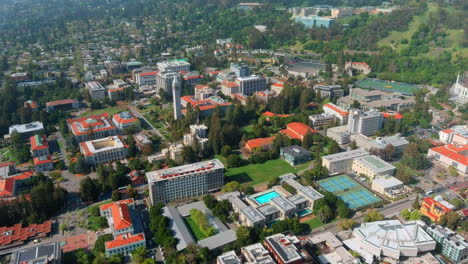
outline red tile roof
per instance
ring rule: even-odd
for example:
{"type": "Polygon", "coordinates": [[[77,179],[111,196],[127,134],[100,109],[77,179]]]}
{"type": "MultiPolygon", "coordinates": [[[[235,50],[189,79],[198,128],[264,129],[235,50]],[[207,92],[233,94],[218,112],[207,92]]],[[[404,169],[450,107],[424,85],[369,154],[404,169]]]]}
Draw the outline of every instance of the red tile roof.
{"type": "Polygon", "coordinates": [[[39,107],[37,103],[38,102],[32,101],[34,100],[29,100],[24,102],[24,107],[28,106],[29,108],[34,109],[38,108],[39,107]]]}
{"type": "Polygon", "coordinates": [[[251,150],[255,148],[264,147],[268,146],[272,144],[275,138],[274,135],[273,137],[261,138],[252,139],[247,141],[245,145],[246,148],[251,150]]]}
{"type": "Polygon", "coordinates": [[[108,93],[123,92],[124,89],[122,88],[110,88],[112,89],[108,89],[108,93]]]}
{"type": "Polygon", "coordinates": [[[44,237],[48,235],[51,231],[52,221],[48,220],[41,224],[32,224],[26,227],[22,227],[22,224],[19,223],[13,226],[9,227],[0,227],[0,246],[4,246],[12,244],[22,244],[26,242],[24,241],[30,240],[34,238],[44,237]]]}
{"type": "Polygon", "coordinates": [[[293,115],[289,114],[276,114],[272,112],[268,111],[267,111],[263,113],[262,112],[262,116],[273,117],[275,116],[284,118],[285,117],[289,117],[293,115]]]}
{"type": "Polygon", "coordinates": [[[100,205],[100,210],[103,211],[104,211],[110,208],[112,205],[117,204],[134,204],[134,200],[131,198],[129,199],[127,199],[114,202],[106,204],[100,205]]]}
{"type": "Polygon", "coordinates": [[[94,115],[83,117],[71,119],[67,119],[67,121],[71,126],[74,135],[78,136],[81,135],[90,134],[90,133],[102,131],[115,129],[114,125],[110,122],[108,113],[98,115],[94,115]],[[79,123],[82,127],[86,129],[85,131],[80,131],[77,125],[79,123]],[[105,124],[103,120],[106,120],[109,125],[104,127],[96,128],[94,127],[102,126],[106,125],[105,124]],[[94,122],[88,122],[89,120],[94,122]]]}
{"type": "Polygon", "coordinates": [[[132,227],[132,221],[129,209],[127,204],[125,203],[121,203],[123,204],[115,204],[111,205],[110,210],[111,208],[111,213],[113,220],[114,228],[115,230],[119,230],[128,228],[132,227]]]}
{"type": "Polygon", "coordinates": [[[450,134],[454,132],[454,130],[452,129],[447,129],[440,131],[443,133],[450,134]]]}
{"type": "Polygon", "coordinates": [[[48,149],[49,147],[47,139],[45,135],[36,135],[31,137],[30,138],[31,150],[35,151],[39,150],[48,149]]]}
{"type": "Polygon", "coordinates": [[[47,155],[45,159],[41,159],[44,157],[34,157],[33,162],[35,166],[37,165],[48,164],[46,163],[50,163],[54,162],[52,160],[52,155],[47,155]]]}
{"type": "Polygon", "coordinates": [[[15,162],[9,161],[7,162],[0,163],[0,168],[10,166],[14,166],[15,164],[15,162]]]}
{"type": "Polygon", "coordinates": [[[293,122],[288,124],[287,123],[287,128],[283,130],[279,131],[282,133],[287,135],[291,138],[299,139],[300,141],[304,137],[307,132],[316,133],[318,132],[305,124],[301,122],[293,122]]]}
{"type": "Polygon", "coordinates": [[[399,113],[393,113],[385,112],[381,112],[383,113],[383,117],[385,118],[394,117],[395,119],[399,119],[398,120],[403,118],[403,115],[399,113]]]}
{"type": "Polygon", "coordinates": [[[112,119],[119,123],[123,124],[127,124],[134,123],[138,121],[135,117],[134,115],[129,112],[125,112],[128,113],[130,118],[126,118],[121,115],[122,113],[115,114],[112,119]]]}
{"type": "Polygon", "coordinates": [[[227,88],[232,88],[239,87],[239,86],[236,82],[230,81],[224,81],[220,84],[223,86],[227,88]]]}
{"type": "Polygon", "coordinates": [[[62,99],[64,100],[59,100],[47,102],[46,105],[47,106],[55,106],[67,104],[71,104],[77,102],[77,100],[73,99],[62,99]]]}
{"type": "Polygon", "coordinates": [[[15,179],[13,178],[7,178],[5,179],[0,179],[0,197],[8,196],[12,196],[14,195],[14,191],[15,179]]]}
{"type": "Polygon", "coordinates": [[[144,72],[139,74],[140,76],[141,77],[153,75],[157,75],[159,72],[160,71],[152,71],[150,72],[144,72]]]}
{"type": "Polygon", "coordinates": [[[450,159],[460,163],[466,166],[468,166],[468,157],[462,154],[461,152],[468,150],[468,145],[465,145],[461,147],[457,147],[451,144],[446,144],[448,145],[431,148],[431,150],[437,153],[450,159]]]}
{"type": "Polygon", "coordinates": [[[13,178],[16,182],[16,180],[21,180],[28,179],[33,176],[34,176],[34,171],[30,170],[30,171],[23,172],[19,174],[17,174],[9,178],[13,178]]]}
{"type": "Polygon", "coordinates": [[[120,235],[115,238],[115,240],[109,241],[105,243],[105,245],[106,249],[110,249],[120,247],[138,242],[144,241],[145,239],[144,234],[142,233],[134,235],[128,234],[124,235],[120,235]]]}
{"type": "Polygon", "coordinates": [[[284,84],[282,83],[275,83],[270,86],[280,87],[284,87],[284,84]]]}
{"type": "Polygon", "coordinates": [[[427,197],[423,199],[423,201],[422,205],[429,209],[434,203],[434,206],[436,206],[441,209],[441,213],[445,214],[446,213],[451,212],[452,210],[442,204],[430,197],[427,197]]]}
{"type": "Polygon", "coordinates": [[[331,109],[332,110],[336,112],[340,115],[343,116],[343,117],[348,115],[349,113],[340,109],[334,105],[332,104],[327,104],[323,105],[324,109],[326,107],[331,109]]]}
{"type": "Polygon", "coordinates": [[[210,86],[206,85],[197,85],[196,84],[195,89],[202,89],[207,88],[210,86]]]}

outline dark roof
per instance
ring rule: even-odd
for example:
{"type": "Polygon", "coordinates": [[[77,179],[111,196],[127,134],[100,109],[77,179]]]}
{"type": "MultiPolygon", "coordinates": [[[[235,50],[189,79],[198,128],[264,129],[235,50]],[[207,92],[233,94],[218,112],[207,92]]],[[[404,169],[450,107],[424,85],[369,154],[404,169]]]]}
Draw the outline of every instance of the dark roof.
{"type": "Polygon", "coordinates": [[[293,146],[283,147],[282,146],[281,150],[283,153],[287,153],[293,156],[301,156],[310,154],[311,152],[301,147],[296,145],[291,145],[293,146]]]}

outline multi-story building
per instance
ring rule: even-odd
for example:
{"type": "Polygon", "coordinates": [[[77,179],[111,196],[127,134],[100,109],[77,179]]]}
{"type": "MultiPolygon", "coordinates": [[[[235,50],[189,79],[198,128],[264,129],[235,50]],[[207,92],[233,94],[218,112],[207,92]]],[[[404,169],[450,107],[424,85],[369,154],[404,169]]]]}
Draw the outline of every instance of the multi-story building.
{"type": "Polygon", "coordinates": [[[256,93],[256,92],[266,90],[266,80],[264,77],[255,75],[250,75],[252,76],[240,77],[236,78],[235,82],[238,84],[240,93],[245,96],[250,96],[256,93]]]}
{"type": "MultiPolygon", "coordinates": [[[[457,135],[468,136],[468,135],[465,134],[468,133],[468,126],[466,125],[462,125],[458,126],[454,126],[448,129],[443,130],[439,131],[439,140],[447,144],[452,142],[456,134],[457,135]]],[[[460,141],[459,145],[461,143],[460,141]]]]}
{"type": "Polygon", "coordinates": [[[371,189],[376,192],[387,196],[391,198],[395,198],[405,194],[405,192],[403,188],[403,182],[402,182],[396,178],[391,176],[382,176],[384,177],[379,177],[375,178],[372,182],[371,189]]]}
{"type": "Polygon", "coordinates": [[[178,76],[177,77],[173,79],[172,86],[172,95],[173,103],[174,119],[177,120],[181,118],[182,118],[182,113],[181,98],[181,92],[182,86],[178,76]]]}
{"type": "Polygon", "coordinates": [[[55,110],[60,110],[65,111],[79,108],[79,103],[77,100],[73,99],[63,99],[65,100],[61,100],[51,101],[46,103],[46,111],[49,112],[55,110]]]}
{"type": "Polygon", "coordinates": [[[277,234],[265,238],[263,243],[266,248],[271,254],[277,263],[282,264],[299,264],[306,263],[311,260],[311,256],[306,251],[301,249],[300,240],[295,236],[291,234],[277,234]]]}
{"type": "Polygon", "coordinates": [[[352,170],[353,160],[356,158],[369,155],[369,153],[362,149],[353,150],[334,154],[322,157],[322,165],[326,167],[330,174],[339,173],[347,173],[352,170]]]}
{"type": "Polygon", "coordinates": [[[34,170],[34,171],[39,172],[49,171],[54,169],[53,161],[52,159],[52,155],[42,155],[44,156],[35,157],[33,158],[34,170]]]}
{"type": "Polygon", "coordinates": [[[351,170],[358,175],[362,174],[371,179],[371,180],[379,176],[394,175],[396,168],[391,164],[386,162],[378,157],[374,155],[370,155],[366,156],[356,157],[353,161],[351,170]]]}
{"type": "Polygon", "coordinates": [[[334,124],[336,117],[332,114],[326,113],[322,113],[320,114],[314,114],[309,116],[309,118],[312,122],[313,127],[315,128],[327,125],[331,126],[334,124]]]}
{"type": "MultiPolygon", "coordinates": [[[[40,263],[55,264],[59,264],[63,263],[63,255],[60,243],[58,242],[52,242],[50,243],[42,243],[38,245],[37,244],[32,246],[26,247],[20,247],[14,250],[13,249],[12,258],[11,264],[36,264],[40,263]]],[[[40,227],[31,227],[32,230],[39,228],[40,227]]]]}
{"type": "Polygon", "coordinates": [[[311,152],[299,146],[295,145],[292,146],[280,148],[280,157],[281,157],[291,165],[294,166],[300,164],[305,163],[311,160],[312,156],[311,152]]]}
{"type": "Polygon", "coordinates": [[[428,158],[431,160],[438,161],[442,165],[446,167],[452,166],[458,171],[464,175],[468,174],[468,144],[461,145],[445,144],[447,145],[435,147],[428,150],[428,158]]]}
{"type": "Polygon", "coordinates": [[[221,82],[221,91],[224,95],[229,96],[233,96],[231,95],[236,94],[240,93],[240,88],[238,83],[233,81],[225,81],[221,82]]]}
{"type": "Polygon", "coordinates": [[[454,263],[461,263],[468,258],[468,242],[463,237],[447,227],[445,227],[438,225],[430,226],[425,231],[442,247],[442,254],[448,258],[454,263]]]}
{"type": "Polygon", "coordinates": [[[234,73],[237,77],[246,77],[250,76],[250,70],[248,66],[249,65],[244,64],[232,63],[230,65],[230,71],[234,73]]]}
{"type": "Polygon", "coordinates": [[[84,117],[69,119],[67,121],[70,131],[74,134],[75,138],[78,143],[80,142],[97,139],[105,137],[113,136],[118,134],[118,130],[112,122],[110,121],[108,112],[100,115],[95,115],[84,117]]]}
{"type": "Polygon", "coordinates": [[[365,136],[361,134],[357,134],[355,135],[351,135],[351,140],[356,142],[356,146],[363,149],[367,151],[376,150],[383,150],[386,146],[391,145],[395,148],[393,154],[397,155],[403,153],[404,149],[408,146],[409,142],[398,134],[396,135],[384,137],[378,137],[375,139],[365,136]]]}
{"type": "Polygon", "coordinates": [[[329,137],[336,141],[338,144],[342,145],[350,143],[350,138],[351,134],[352,133],[348,132],[348,128],[347,125],[343,125],[345,126],[340,126],[329,128],[327,129],[326,133],[327,137],[329,137]]]}
{"type": "Polygon", "coordinates": [[[166,92],[167,95],[171,95],[172,97],[172,87],[174,80],[179,78],[180,77],[179,73],[175,72],[168,72],[162,71],[157,74],[156,81],[158,89],[158,90],[162,90],[166,92]]]}
{"type": "Polygon", "coordinates": [[[287,135],[289,138],[294,139],[298,139],[302,141],[307,133],[316,133],[318,132],[305,124],[301,122],[291,122],[293,123],[289,123],[286,125],[286,129],[280,130],[280,133],[287,135]]]}
{"type": "Polygon", "coordinates": [[[402,96],[401,94],[378,90],[367,90],[359,88],[354,88],[350,90],[350,95],[342,97],[338,99],[337,104],[344,109],[348,109],[352,108],[357,101],[362,109],[375,109],[379,110],[384,107],[386,111],[399,111],[405,109],[411,108],[415,105],[415,100],[413,96],[402,96]]]}
{"type": "MultiPolygon", "coordinates": [[[[201,117],[206,117],[210,115],[217,108],[219,109],[221,114],[224,114],[228,108],[232,106],[232,103],[225,100],[218,96],[213,96],[207,99],[196,101],[193,96],[183,96],[180,101],[180,102],[183,107],[187,107],[189,103],[193,108],[198,108],[200,112],[199,112],[201,117]]],[[[187,111],[186,109],[183,109],[181,114],[185,115],[187,111]]]]}
{"type": "Polygon", "coordinates": [[[153,205],[160,202],[165,203],[199,196],[214,191],[219,190],[224,185],[224,166],[218,159],[201,162],[145,173],[149,183],[149,195],[153,205]]]}
{"type": "Polygon", "coordinates": [[[332,103],[328,103],[324,105],[323,104],[323,109],[324,113],[333,115],[335,118],[339,120],[341,126],[347,123],[349,112],[348,112],[343,109],[332,103]]]}
{"type": "Polygon", "coordinates": [[[85,86],[88,91],[90,95],[91,99],[96,100],[101,100],[105,98],[106,94],[106,90],[99,82],[93,81],[85,84],[85,86]]]}
{"type": "Polygon", "coordinates": [[[9,127],[9,135],[10,135],[15,132],[19,133],[23,139],[28,139],[36,134],[39,134],[44,131],[44,127],[42,122],[38,121],[37,121],[25,124],[23,124],[13,125],[9,127]]]}
{"type": "Polygon", "coordinates": [[[464,72],[462,75],[458,74],[457,79],[454,85],[451,87],[450,92],[451,93],[453,97],[450,99],[461,104],[464,104],[468,102],[468,72],[464,72]]]}
{"type": "Polygon", "coordinates": [[[31,152],[32,156],[32,157],[36,157],[45,156],[50,154],[49,149],[49,145],[46,136],[37,134],[37,135],[30,137],[31,152]]]}
{"type": "Polygon", "coordinates": [[[317,84],[319,85],[314,85],[313,89],[317,92],[320,93],[320,97],[325,98],[339,98],[343,96],[344,94],[344,90],[341,86],[337,85],[321,85],[317,84]]]}
{"type": "Polygon", "coordinates": [[[124,140],[121,136],[110,136],[110,137],[93,140],[88,141],[80,143],[80,151],[84,156],[87,163],[91,165],[95,165],[109,162],[118,161],[124,159],[128,156],[128,147],[124,140]]]}
{"type": "Polygon", "coordinates": [[[148,145],[152,145],[152,141],[151,140],[148,136],[148,135],[143,132],[139,132],[141,133],[134,134],[133,137],[135,141],[135,143],[137,147],[140,151],[143,151],[144,147],[148,145]]]}
{"type": "Polygon", "coordinates": [[[120,129],[122,131],[131,127],[133,127],[138,130],[140,129],[140,123],[138,119],[132,114],[130,112],[124,111],[126,112],[121,112],[117,114],[113,115],[112,120],[116,127],[120,129]]]}
{"type": "Polygon", "coordinates": [[[272,136],[274,137],[261,138],[251,139],[245,142],[245,148],[248,153],[254,153],[255,151],[262,150],[268,150],[272,149],[273,145],[273,142],[276,137],[272,136]]]}
{"type": "Polygon", "coordinates": [[[15,162],[9,161],[8,162],[4,162],[0,163],[0,178],[6,178],[17,173],[16,165],[15,162]]]}
{"type": "Polygon", "coordinates": [[[208,86],[209,85],[196,85],[194,89],[194,96],[195,100],[204,100],[216,95],[216,91],[208,86]]]}
{"type": "Polygon", "coordinates": [[[126,66],[121,63],[121,62],[116,61],[112,61],[110,62],[105,62],[104,65],[111,76],[112,75],[117,75],[126,72],[126,66]]]}
{"type": "Polygon", "coordinates": [[[135,83],[139,85],[139,86],[144,85],[152,85],[156,84],[157,73],[158,75],[159,71],[150,71],[148,72],[140,72],[135,74],[135,83]]]}
{"type": "Polygon", "coordinates": [[[216,264],[242,264],[242,262],[236,254],[234,250],[231,250],[217,257],[217,261],[216,264]]]}
{"type": "Polygon", "coordinates": [[[244,247],[241,248],[241,253],[243,257],[245,260],[244,264],[259,264],[257,263],[266,264],[276,264],[272,257],[269,254],[269,253],[261,243],[257,243],[244,247]]]}
{"type": "Polygon", "coordinates": [[[144,234],[140,228],[133,224],[138,220],[138,212],[135,211],[135,203],[133,199],[128,199],[102,205],[100,207],[100,212],[101,216],[106,217],[108,221],[110,229],[114,239],[105,243],[105,252],[107,257],[117,254],[127,255],[139,247],[146,247],[146,243],[144,234]]]}
{"type": "Polygon", "coordinates": [[[359,110],[353,110],[349,112],[348,125],[348,132],[355,134],[359,133],[368,136],[375,134],[379,130],[380,130],[383,124],[383,117],[381,113],[377,111],[366,111],[366,112],[359,110]]]}
{"type": "Polygon", "coordinates": [[[420,207],[420,212],[424,215],[428,217],[433,221],[435,222],[439,221],[440,217],[452,211],[452,210],[447,207],[446,206],[430,197],[427,197],[423,199],[423,200],[420,207]]]}
{"type": "Polygon", "coordinates": [[[157,63],[158,70],[162,72],[181,72],[179,71],[189,72],[190,70],[190,63],[184,60],[170,60],[172,61],[168,61],[157,63]]]}
{"type": "Polygon", "coordinates": [[[325,249],[321,251],[322,255],[318,255],[319,263],[342,264],[358,264],[357,260],[353,257],[343,245],[343,244],[333,233],[329,232],[324,233],[316,234],[308,238],[308,242],[315,248],[325,249]]]}
{"type": "Polygon", "coordinates": [[[199,74],[201,73],[197,71],[193,71],[189,72],[183,73],[182,77],[184,85],[185,86],[193,86],[197,84],[202,80],[203,76],[203,75],[199,74]]]}

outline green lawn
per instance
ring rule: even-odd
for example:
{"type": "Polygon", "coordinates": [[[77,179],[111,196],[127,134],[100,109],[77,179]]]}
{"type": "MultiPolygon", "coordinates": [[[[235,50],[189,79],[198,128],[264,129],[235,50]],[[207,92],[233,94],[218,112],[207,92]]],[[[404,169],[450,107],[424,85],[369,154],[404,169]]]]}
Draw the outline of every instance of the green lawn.
{"type": "Polygon", "coordinates": [[[201,240],[205,238],[206,238],[205,234],[202,232],[198,226],[190,216],[188,217],[185,218],[185,219],[189,226],[191,230],[197,241],[201,240]]]}
{"type": "Polygon", "coordinates": [[[276,177],[288,173],[296,173],[297,169],[291,166],[282,159],[277,159],[268,161],[262,164],[251,164],[242,167],[234,168],[227,169],[226,175],[229,181],[237,181],[242,184],[252,186],[267,182],[276,177]]]}
{"type": "Polygon", "coordinates": [[[303,164],[297,165],[295,167],[297,171],[301,171],[306,169],[306,168],[315,161],[312,160],[303,164]]]}
{"type": "Polygon", "coordinates": [[[87,221],[87,229],[89,230],[96,231],[100,229],[99,225],[98,224],[98,219],[101,217],[97,217],[89,216],[87,219],[88,223],[87,221]]]}
{"type": "MultiPolygon", "coordinates": [[[[320,217],[316,217],[306,222],[303,223],[308,224],[311,230],[315,229],[324,225],[324,223],[318,218],[320,217]]],[[[339,220],[337,217],[330,222],[331,223],[335,222],[339,220]]]]}
{"type": "Polygon", "coordinates": [[[106,107],[101,109],[91,110],[81,114],[80,116],[84,116],[97,115],[105,113],[108,113],[109,115],[113,115],[118,113],[124,111],[128,110],[126,106],[117,106],[113,107],[106,107]]]}

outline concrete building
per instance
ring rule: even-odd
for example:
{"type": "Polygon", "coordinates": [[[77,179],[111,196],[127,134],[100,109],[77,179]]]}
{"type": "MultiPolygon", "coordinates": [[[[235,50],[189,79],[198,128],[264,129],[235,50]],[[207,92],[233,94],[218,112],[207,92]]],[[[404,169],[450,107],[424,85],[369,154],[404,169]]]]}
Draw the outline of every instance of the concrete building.
{"type": "Polygon", "coordinates": [[[158,75],[159,71],[149,71],[147,72],[140,72],[135,74],[135,83],[140,86],[145,85],[155,85],[156,83],[157,73],[158,75]]]}
{"type": "Polygon", "coordinates": [[[398,134],[396,135],[384,137],[378,137],[374,139],[361,134],[357,134],[355,135],[351,135],[351,141],[356,141],[356,146],[363,149],[367,151],[374,150],[383,150],[388,145],[392,145],[394,148],[394,155],[402,154],[405,148],[408,146],[409,142],[398,134]]]}
{"type": "Polygon", "coordinates": [[[320,93],[320,97],[324,98],[328,98],[330,99],[335,98],[339,98],[343,96],[344,94],[344,90],[341,86],[337,85],[324,85],[316,84],[318,85],[314,85],[313,88],[316,92],[320,93]]]}
{"type": "MultiPolygon", "coordinates": [[[[183,107],[187,107],[189,103],[193,109],[197,108],[199,109],[200,117],[206,117],[213,113],[216,108],[218,108],[221,114],[224,114],[228,108],[232,106],[232,103],[225,100],[218,96],[213,96],[207,99],[196,101],[193,96],[182,96],[180,102],[183,107]]],[[[182,114],[185,115],[188,109],[182,109],[182,114]]]]}
{"type": "Polygon", "coordinates": [[[49,112],[56,110],[68,111],[69,110],[78,109],[79,107],[79,103],[77,100],[73,99],[63,99],[65,100],[61,100],[51,101],[46,103],[46,111],[49,112]]]}
{"type": "Polygon", "coordinates": [[[162,90],[166,92],[166,94],[173,96],[172,95],[172,87],[174,80],[180,78],[180,77],[179,73],[175,72],[168,72],[162,71],[157,74],[156,80],[158,91],[162,90]]]}
{"type": "Polygon", "coordinates": [[[322,157],[322,165],[326,167],[330,174],[341,173],[348,173],[352,170],[353,160],[357,158],[369,155],[367,151],[360,149],[353,150],[334,154],[322,157]]]}
{"type": "Polygon", "coordinates": [[[117,254],[129,255],[131,252],[140,247],[146,247],[146,240],[142,229],[141,224],[137,225],[138,222],[140,222],[138,213],[135,208],[135,203],[133,199],[128,199],[102,205],[99,207],[101,216],[106,217],[108,221],[111,232],[115,240],[105,242],[105,252],[107,257],[117,254]]]}
{"type": "Polygon", "coordinates": [[[326,125],[332,126],[334,124],[336,117],[332,114],[326,113],[323,113],[319,114],[314,114],[309,116],[309,118],[312,122],[313,127],[315,128],[320,127],[326,125]]]}
{"type": "Polygon", "coordinates": [[[183,140],[184,145],[189,146],[193,146],[196,141],[199,145],[202,150],[204,149],[208,141],[207,134],[207,127],[203,124],[198,125],[194,124],[196,125],[190,125],[190,133],[184,135],[183,140]]]}
{"type": "MultiPolygon", "coordinates": [[[[454,126],[448,129],[443,130],[439,131],[439,140],[442,142],[447,144],[452,143],[453,139],[454,139],[455,135],[462,135],[463,137],[467,137],[468,129],[468,125],[461,125],[459,126],[454,126]]],[[[463,144],[461,141],[459,144],[463,144]]]]}
{"type": "Polygon", "coordinates": [[[315,15],[313,16],[307,17],[299,16],[294,18],[297,23],[301,23],[307,28],[319,27],[328,28],[336,23],[336,20],[332,18],[328,17],[322,17],[315,15]]]}
{"type": "Polygon", "coordinates": [[[217,95],[217,93],[215,90],[211,88],[207,85],[196,85],[194,89],[194,96],[195,100],[204,100],[217,95]]]}
{"type": "Polygon", "coordinates": [[[293,64],[289,65],[287,70],[289,75],[292,75],[298,77],[300,76],[304,78],[307,78],[311,76],[318,76],[321,71],[324,70],[324,65],[318,62],[298,62],[293,64]]]}
{"type": "Polygon", "coordinates": [[[19,133],[23,139],[27,139],[34,135],[39,134],[44,131],[44,127],[42,122],[38,121],[37,121],[25,124],[10,125],[9,130],[9,135],[10,135],[15,132],[19,133]]]}
{"type": "Polygon", "coordinates": [[[236,78],[235,82],[238,84],[240,93],[245,96],[250,96],[256,93],[257,92],[266,90],[266,80],[264,77],[255,75],[250,75],[252,76],[240,77],[236,78]]]}
{"type": "Polygon", "coordinates": [[[241,248],[241,253],[242,255],[245,260],[244,264],[276,264],[272,257],[269,254],[269,253],[261,243],[257,243],[244,247],[241,248]]]}
{"type": "Polygon", "coordinates": [[[45,156],[50,154],[48,141],[46,136],[37,134],[37,135],[30,137],[31,152],[32,156],[32,157],[36,157],[45,156]]]}
{"type": "Polygon", "coordinates": [[[312,159],[312,155],[311,152],[299,146],[295,145],[292,146],[280,148],[280,156],[292,166],[308,162],[312,159]]]}
{"type": "Polygon", "coordinates": [[[336,141],[338,144],[342,145],[347,144],[351,142],[350,139],[351,134],[352,133],[348,132],[348,128],[347,125],[343,125],[345,126],[340,126],[329,128],[327,129],[326,133],[327,137],[329,137],[336,141]]]}
{"type": "Polygon", "coordinates": [[[113,115],[112,120],[116,127],[120,129],[122,131],[131,127],[133,127],[138,130],[140,129],[140,122],[132,113],[125,111],[117,114],[113,115]]]}
{"type": "Polygon", "coordinates": [[[52,264],[59,264],[63,263],[63,253],[59,242],[54,242],[52,243],[44,243],[36,245],[29,247],[24,247],[13,250],[11,261],[10,264],[39,264],[43,263],[52,264]]]}
{"type": "Polygon", "coordinates": [[[366,156],[356,157],[353,161],[351,170],[355,173],[359,175],[361,174],[367,177],[372,180],[378,176],[393,175],[395,174],[396,168],[391,164],[386,162],[378,157],[374,155],[368,155],[366,156]]]}
{"type": "Polygon", "coordinates": [[[181,72],[179,71],[189,72],[191,64],[185,60],[172,60],[168,61],[157,63],[158,70],[162,72],[181,72]]]}
{"type": "Polygon", "coordinates": [[[375,134],[379,130],[380,130],[383,124],[383,117],[381,113],[377,111],[366,111],[366,112],[359,110],[353,110],[349,112],[348,125],[348,132],[355,134],[359,133],[368,136],[375,134]]]}
{"type": "Polygon", "coordinates": [[[318,258],[321,264],[358,264],[357,260],[353,257],[343,245],[343,244],[333,233],[329,232],[325,232],[311,236],[308,239],[309,243],[316,248],[322,249],[321,250],[322,255],[319,255],[318,258]]]}
{"type": "Polygon", "coordinates": [[[344,109],[348,109],[352,108],[355,101],[359,103],[362,109],[374,109],[379,110],[384,107],[386,111],[399,111],[405,109],[412,108],[415,103],[415,98],[412,96],[402,96],[401,94],[378,90],[369,90],[358,88],[350,89],[350,95],[342,97],[338,99],[337,104],[344,109]]]}
{"type": "Polygon", "coordinates": [[[182,87],[178,76],[173,79],[172,86],[172,95],[173,101],[174,115],[174,119],[177,120],[181,118],[182,117],[181,106],[181,89],[182,87]]]}
{"type": "Polygon", "coordinates": [[[135,141],[135,143],[137,147],[140,151],[143,151],[144,147],[148,145],[152,145],[152,141],[151,140],[147,134],[143,132],[139,132],[141,133],[134,134],[133,137],[135,141]]]}
{"type": "Polygon", "coordinates": [[[263,243],[265,247],[270,253],[278,264],[299,264],[306,263],[311,260],[310,255],[306,251],[301,248],[300,240],[295,236],[291,234],[286,235],[284,234],[277,234],[265,238],[263,243]]]}
{"type": "Polygon", "coordinates": [[[179,200],[186,199],[203,195],[207,193],[221,189],[224,184],[224,166],[218,159],[196,163],[146,173],[149,184],[149,195],[153,205],[159,202],[166,203],[179,200]]]}
{"type": "Polygon", "coordinates": [[[127,70],[126,66],[121,63],[122,62],[114,61],[107,61],[103,64],[106,68],[107,72],[109,72],[109,75],[117,75],[126,72],[127,70]]]}
{"type": "Polygon", "coordinates": [[[236,254],[234,250],[231,250],[217,257],[217,259],[216,264],[242,264],[242,262],[236,254]]]}
{"type": "Polygon", "coordinates": [[[448,258],[454,263],[463,263],[468,257],[468,244],[467,240],[462,237],[452,230],[447,227],[445,227],[438,225],[430,226],[425,231],[442,247],[442,254],[448,258]]]}
{"type": "Polygon", "coordinates": [[[428,159],[439,162],[442,165],[446,167],[453,166],[456,170],[464,175],[468,175],[468,145],[464,145],[458,146],[451,144],[445,144],[447,145],[435,147],[428,150],[428,159]]]}
{"type": "Polygon", "coordinates": [[[128,147],[124,140],[121,136],[110,136],[110,137],[93,140],[80,143],[80,151],[84,156],[87,163],[91,165],[94,165],[116,161],[118,161],[127,158],[128,154],[128,147]]]}
{"type": "Polygon", "coordinates": [[[249,66],[245,64],[231,63],[230,66],[230,71],[234,73],[237,77],[246,77],[250,76],[250,71],[249,66]]]}
{"type": "Polygon", "coordinates": [[[461,76],[458,73],[457,79],[454,85],[451,87],[450,92],[452,96],[451,100],[461,104],[464,104],[468,102],[468,72],[464,72],[461,76]]]}
{"type": "Polygon", "coordinates": [[[389,220],[385,221],[379,221],[361,224],[361,226],[353,230],[354,238],[342,242],[353,251],[360,253],[367,263],[371,263],[374,256],[380,259],[382,257],[389,257],[397,260],[401,257],[415,257],[424,252],[435,250],[436,242],[432,239],[430,235],[425,232],[423,228],[424,223],[420,221],[413,221],[403,224],[396,220],[389,220]]]}
{"type": "Polygon", "coordinates": [[[225,81],[221,82],[221,91],[224,95],[229,96],[233,96],[231,95],[236,94],[240,93],[240,88],[238,83],[233,81],[225,81]]]}
{"type": "Polygon", "coordinates": [[[403,182],[402,182],[396,178],[391,176],[381,176],[383,177],[378,177],[372,180],[372,182],[371,189],[376,192],[383,195],[387,196],[391,198],[396,198],[406,193],[403,187],[403,182]]]}
{"type": "Polygon", "coordinates": [[[348,119],[349,112],[348,112],[343,109],[332,103],[328,103],[324,105],[323,104],[323,109],[324,113],[333,115],[335,118],[339,120],[340,125],[343,125],[347,123],[348,119]]]}
{"type": "Polygon", "coordinates": [[[92,100],[103,100],[106,96],[106,90],[99,82],[93,81],[94,82],[89,82],[85,83],[85,87],[89,93],[92,100]]]}
{"type": "Polygon", "coordinates": [[[67,119],[68,126],[75,138],[78,143],[80,142],[97,139],[105,137],[113,136],[118,134],[118,130],[112,122],[110,121],[108,112],[103,114],[77,118],[67,119]]]}

